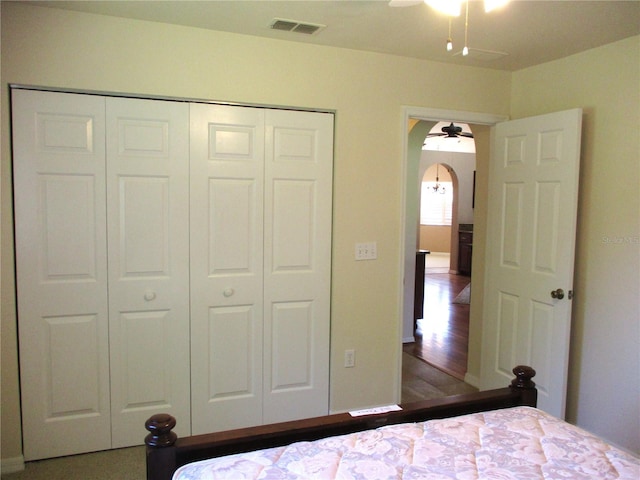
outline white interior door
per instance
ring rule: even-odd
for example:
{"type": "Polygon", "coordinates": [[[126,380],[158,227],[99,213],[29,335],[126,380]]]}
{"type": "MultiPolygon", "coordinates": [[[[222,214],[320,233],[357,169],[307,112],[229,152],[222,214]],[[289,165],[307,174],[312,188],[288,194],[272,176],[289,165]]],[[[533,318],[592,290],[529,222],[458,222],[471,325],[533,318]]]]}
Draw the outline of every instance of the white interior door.
{"type": "Polygon", "coordinates": [[[333,114],[269,110],[266,119],[265,190],[264,345],[264,423],[270,423],[324,415],[328,414],[330,313],[333,144],[333,114]]]}
{"type": "Polygon", "coordinates": [[[172,414],[179,420],[176,430],[180,436],[190,435],[190,400],[189,357],[189,105],[185,103],[124,98],[107,98],[107,195],[109,264],[109,319],[113,448],[140,444],[140,428],[148,417],[160,411],[172,414]]]}
{"type": "Polygon", "coordinates": [[[262,424],[263,249],[264,122],[264,109],[198,104],[191,107],[191,252],[192,429],[195,434],[262,424]]]}
{"type": "Polygon", "coordinates": [[[490,168],[489,187],[488,250],[484,306],[481,389],[503,387],[512,377],[511,369],[518,364],[531,365],[537,372],[535,379],[538,389],[538,407],[561,418],[565,411],[571,316],[571,300],[573,276],[582,110],[576,109],[496,124],[494,135],[494,151],[490,168]]]}
{"type": "Polygon", "coordinates": [[[111,442],[109,391],[109,374],[105,189],[104,97],[21,90],[12,90],[14,187],[20,363],[24,453],[25,461],[110,448],[111,442]]]}

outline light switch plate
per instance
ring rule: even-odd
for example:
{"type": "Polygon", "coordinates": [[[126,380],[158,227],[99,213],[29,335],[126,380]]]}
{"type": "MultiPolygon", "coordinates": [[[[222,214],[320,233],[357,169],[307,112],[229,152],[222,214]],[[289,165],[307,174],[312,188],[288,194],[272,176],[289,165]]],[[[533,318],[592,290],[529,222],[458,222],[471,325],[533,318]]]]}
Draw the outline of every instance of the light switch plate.
{"type": "Polygon", "coordinates": [[[368,242],[366,243],[357,243],[355,246],[355,260],[372,260],[377,259],[377,246],[376,242],[368,242]]]}

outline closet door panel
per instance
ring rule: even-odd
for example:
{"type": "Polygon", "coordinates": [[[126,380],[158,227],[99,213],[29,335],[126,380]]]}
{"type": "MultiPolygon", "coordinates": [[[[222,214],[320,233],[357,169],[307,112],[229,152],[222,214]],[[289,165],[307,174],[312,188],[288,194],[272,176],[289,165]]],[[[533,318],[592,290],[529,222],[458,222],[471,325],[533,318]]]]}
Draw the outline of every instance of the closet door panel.
{"type": "Polygon", "coordinates": [[[262,252],[263,220],[262,206],[264,174],[264,114],[260,109],[201,104],[192,104],[191,109],[191,312],[192,358],[192,428],[194,434],[262,424],[262,335],[263,297],[262,286],[263,256],[262,252]]]}
{"type": "MultiPolygon", "coordinates": [[[[189,186],[189,106],[182,103],[151,100],[107,98],[107,189],[109,256],[109,290],[113,448],[134,445],[140,443],[140,427],[150,415],[162,411],[184,419],[190,417],[189,372],[189,186]]],[[[188,422],[181,421],[177,427],[179,435],[190,435],[188,422]]]]}
{"type": "Polygon", "coordinates": [[[14,192],[20,364],[24,451],[25,461],[104,449],[111,446],[110,429],[106,241],[105,204],[104,98],[97,97],[15,89],[12,93],[14,192]]]}
{"type": "Polygon", "coordinates": [[[328,413],[331,249],[333,138],[333,114],[269,110],[266,115],[265,182],[265,260],[264,281],[265,301],[264,344],[265,378],[264,423],[268,423],[324,415],[328,413]]]}

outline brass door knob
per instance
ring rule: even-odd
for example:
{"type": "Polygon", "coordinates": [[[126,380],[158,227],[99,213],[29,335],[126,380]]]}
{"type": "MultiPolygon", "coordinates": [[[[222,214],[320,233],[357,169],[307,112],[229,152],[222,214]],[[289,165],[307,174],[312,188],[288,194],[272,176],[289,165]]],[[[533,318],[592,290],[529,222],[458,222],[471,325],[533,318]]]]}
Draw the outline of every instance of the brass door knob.
{"type": "Polygon", "coordinates": [[[564,298],[564,292],[563,290],[559,288],[559,289],[552,291],[551,292],[551,297],[559,300],[564,298]]]}

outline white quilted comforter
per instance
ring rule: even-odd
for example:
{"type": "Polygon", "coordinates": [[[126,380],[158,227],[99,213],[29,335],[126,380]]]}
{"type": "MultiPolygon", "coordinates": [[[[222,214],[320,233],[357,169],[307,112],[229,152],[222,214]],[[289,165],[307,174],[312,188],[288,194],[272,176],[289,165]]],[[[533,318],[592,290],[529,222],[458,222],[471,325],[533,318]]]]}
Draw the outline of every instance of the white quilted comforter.
{"type": "Polygon", "coordinates": [[[640,459],[613,447],[585,431],[533,408],[518,407],[446,419],[387,426],[372,430],[264,450],[212,459],[183,466],[174,474],[174,480],[255,479],[373,479],[458,479],[462,480],[599,479],[640,479],[640,459]]]}

